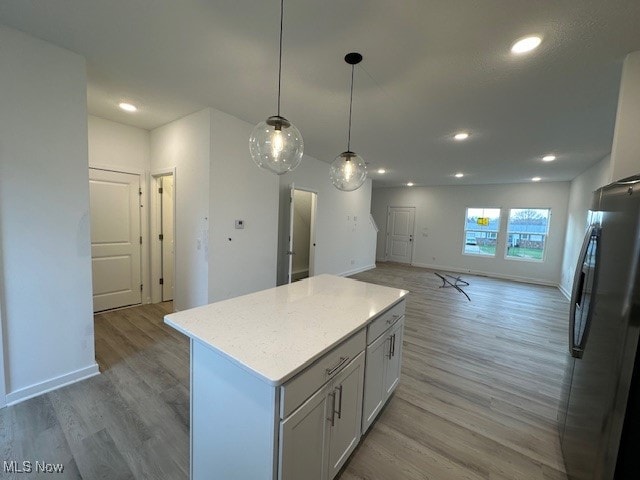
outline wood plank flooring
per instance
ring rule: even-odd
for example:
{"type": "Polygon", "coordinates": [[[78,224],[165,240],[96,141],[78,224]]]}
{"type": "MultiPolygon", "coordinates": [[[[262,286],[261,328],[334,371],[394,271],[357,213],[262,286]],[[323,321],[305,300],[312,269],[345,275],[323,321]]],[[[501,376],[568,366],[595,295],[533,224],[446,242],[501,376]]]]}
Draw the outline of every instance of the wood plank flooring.
{"type": "MultiPolygon", "coordinates": [[[[377,269],[356,275],[357,279],[411,290],[408,298],[401,384],[373,427],[364,438],[341,473],[341,480],[364,479],[373,480],[414,479],[565,480],[557,434],[556,413],[565,358],[566,319],[569,305],[557,289],[464,275],[470,286],[465,288],[472,302],[453,289],[438,289],[442,282],[428,270],[393,264],[379,264],[377,269]]],[[[0,454],[3,460],[38,460],[65,464],[65,473],[54,478],[85,479],[188,479],[189,443],[189,344],[185,337],[162,323],[162,316],[171,310],[171,304],[145,305],[95,316],[96,357],[103,374],[10,407],[0,410],[0,454]]],[[[51,478],[46,476],[0,473],[0,478],[51,478]]]]}
{"type": "Polygon", "coordinates": [[[451,288],[439,288],[443,282],[429,270],[387,263],[353,277],[361,280],[410,290],[407,305],[402,374],[399,386],[376,423],[363,439],[344,470],[341,479],[497,479],[566,479],[558,438],[556,416],[565,361],[568,303],[556,288],[524,284],[467,275],[462,276],[471,284],[463,289],[471,298],[470,303],[462,294],[451,288]]]}

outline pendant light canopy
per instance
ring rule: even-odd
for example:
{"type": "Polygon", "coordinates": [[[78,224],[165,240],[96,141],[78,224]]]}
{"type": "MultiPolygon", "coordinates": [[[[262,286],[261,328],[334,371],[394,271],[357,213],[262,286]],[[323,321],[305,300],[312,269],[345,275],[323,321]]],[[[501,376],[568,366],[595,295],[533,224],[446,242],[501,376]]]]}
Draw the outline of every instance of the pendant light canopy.
{"type": "Polygon", "coordinates": [[[354,66],[362,61],[362,55],[356,52],[352,52],[345,56],[345,61],[350,64],[352,69],[351,76],[351,82],[349,116],[348,140],[347,151],[343,152],[335,158],[330,167],[330,178],[334,186],[340,190],[345,191],[352,191],[358,189],[364,182],[367,176],[367,171],[364,159],[350,149],[351,127],[354,75],[354,66]]]}
{"type": "Polygon", "coordinates": [[[253,130],[250,136],[250,151],[253,161],[260,167],[280,175],[293,170],[300,164],[303,154],[303,139],[298,129],[290,122],[280,114],[282,56],[283,12],[283,0],[281,0],[280,21],[279,65],[278,80],[277,114],[258,124],[253,130]]]}

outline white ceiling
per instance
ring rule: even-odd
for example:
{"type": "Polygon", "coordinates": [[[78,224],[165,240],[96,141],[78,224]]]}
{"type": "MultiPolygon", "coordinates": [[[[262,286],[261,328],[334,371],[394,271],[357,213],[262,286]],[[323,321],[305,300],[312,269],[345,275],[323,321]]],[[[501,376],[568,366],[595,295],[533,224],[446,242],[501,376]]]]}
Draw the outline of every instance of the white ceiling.
{"type": "MultiPolygon", "coordinates": [[[[306,153],[327,163],[346,148],[350,70],[343,60],[345,53],[356,50],[365,56],[355,75],[352,148],[367,160],[375,186],[395,186],[411,180],[417,185],[485,184],[529,181],[535,175],[546,181],[570,180],[610,152],[621,69],[625,54],[640,49],[640,1],[636,0],[412,0],[286,0],[285,7],[282,113],[302,131],[306,153]],[[530,33],[544,36],[542,46],[529,56],[514,57],[509,50],[513,41],[530,33]],[[473,133],[467,142],[452,142],[451,135],[462,128],[473,133]],[[557,161],[544,165],[539,158],[546,153],[556,153],[557,161]],[[384,177],[374,172],[381,166],[389,171],[384,177]],[[457,170],[466,173],[463,179],[452,178],[457,170]]],[[[76,52],[87,58],[89,112],[103,118],[151,129],[209,105],[255,124],[276,112],[279,0],[0,0],[0,22],[76,52]],[[119,111],[116,104],[124,99],[140,106],[140,111],[132,115],[119,111]]]]}

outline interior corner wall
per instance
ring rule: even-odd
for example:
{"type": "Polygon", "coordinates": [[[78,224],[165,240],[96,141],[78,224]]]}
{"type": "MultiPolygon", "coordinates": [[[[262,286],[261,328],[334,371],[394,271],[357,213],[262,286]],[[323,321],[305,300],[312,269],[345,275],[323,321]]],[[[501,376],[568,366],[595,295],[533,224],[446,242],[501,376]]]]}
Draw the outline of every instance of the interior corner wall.
{"type": "Polygon", "coordinates": [[[579,254],[587,227],[588,211],[591,207],[594,191],[610,182],[611,176],[611,157],[607,156],[577,177],[571,182],[568,209],[567,231],[564,248],[560,289],[566,297],[570,297],[573,278],[579,254]]]}
{"type": "Polygon", "coordinates": [[[276,285],[276,262],[278,211],[278,176],[258,168],[251,159],[248,141],[253,125],[218,110],[212,110],[211,137],[210,199],[209,208],[211,214],[209,240],[209,282],[208,301],[213,302],[272,287],[276,285]],[[235,220],[243,220],[243,229],[235,229],[235,220]]]}
{"type": "Polygon", "coordinates": [[[174,191],[176,204],[175,217],[175,264],[174,309],[181,310],[203,305],[208,303],[208,268],[209,201],[211,109],[204,109],[151,131],[151,171],[176,168],[174,191]]]}
{"type": "Polygon", "coordinates": [[[613,143],[611,157],[611,181],[617,181],[627,177],[640,174],[640,136],[638,132],[640,123],[640,50],[627,55],[623,66],[613,143]]]}
{"type": "Polygon", "coordinates": [[[151,262],[150,215],[151,198],[149,185],[150,157],[150,134],[147,130],[88,115],[88,158],[90,167],[139,174],[143,194],[142,198],[141,219],[141,234],[143,238],[142,251],[142,280],[143,288],[142,295],[143,303],[151,303],[151,262]]]}
{"type": "Polygon", "coordinates": [[[329,177],[330,164],[305,155],[300,165],[294,171],[280,176],[280,214],[278,244],[278,284],[287,283],[288,259],[289,198],[291,183],[295,184],[295,188],[317,192],[315,274],[349,275],[375,267],[376,232],[370,220],[372,187],[370,178],[357,190],[350,192],[344,192],[336,189],[332,184],[329,177]]]}
{"type": "Polygon", "coordinates": [[[565,236],[569,190],[569,182],[550,182],[548,183],[492,185],[385,188],[375,189],[373,193],[372,208],[373,215],[379,227],[377,250],[377,260],[385,260],[387,217],[388,206],[416,206],[413,265],[445,271],[466,272],[523,281],[557,286],[560,281],[560,272],[565,236]],[[551,208],[552,215],[544,262],[534,262],[506,259],[504,252],[506,237],[506,217],[510,208],[551,208]],[[502,209],[501,229],[495,258],[462,254],[464,240],[463,236],[466,211],[468,207],[498,207],[502,209]]]}
{"type": "Polygon", "coordinates": [[[90,240],[86,88],[86,65],[82,57],[12,29],[0,27],[0,203],[0,239],[2,300],[7,391],[7,403],[14,403],[63,385],[98,373],[94,352],[90,240]]]}

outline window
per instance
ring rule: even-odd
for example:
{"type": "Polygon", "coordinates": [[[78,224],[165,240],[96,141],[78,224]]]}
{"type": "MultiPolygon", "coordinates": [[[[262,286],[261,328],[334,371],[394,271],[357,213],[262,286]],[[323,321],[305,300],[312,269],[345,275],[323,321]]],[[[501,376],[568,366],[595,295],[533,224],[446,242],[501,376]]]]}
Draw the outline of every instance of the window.
{"type": "Polygon", "coordinates": [[[530,261],[543,261],[549,227],[550,209],[511,209],[509,213],[506,258],[530,261]]]}
{"type": "Polygon", "coordinates": [[[500,208],[467,208],[465,220],[463,254],[467,254],[489,256],[495,256],[499,230],[500,226],[500,208]]]}

